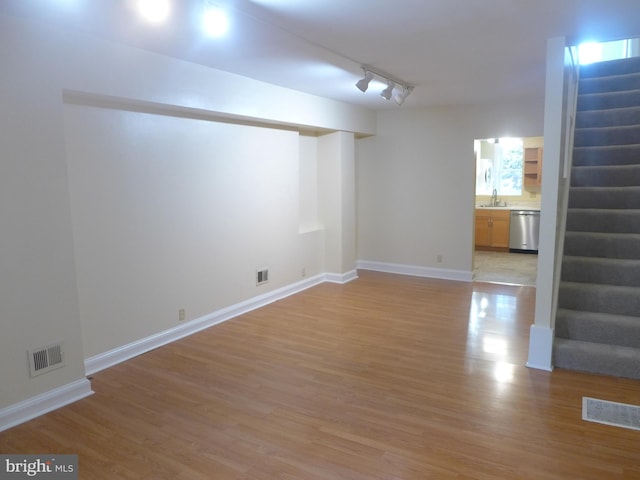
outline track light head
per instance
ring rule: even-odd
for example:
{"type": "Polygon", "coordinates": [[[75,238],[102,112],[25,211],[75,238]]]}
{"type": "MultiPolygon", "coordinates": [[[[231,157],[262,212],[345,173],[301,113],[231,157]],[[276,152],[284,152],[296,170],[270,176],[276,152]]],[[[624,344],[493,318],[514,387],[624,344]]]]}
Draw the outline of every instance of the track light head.
{"type": "Polygon", "coordinates": [[[398,105],[402,105],[406,99],[410,94],[412,91],[414,87],[408,86],[403,86],[400,91],[397,91],[393,96],[393,97],[395,101],[398,105]]]}
{"type": "Polygon", "coordinates": [[[374,74],[370,72],[365,70],[365,74],[363,78],[359,80],[356,84],[357,88],[363,92],[366,92],[368,88],[370,82],[373,78],[374,74]]]}
{"type": "Polygon", "coordinates": [[[387,100],[391,99],[393,90],[395,86],[395,82],[388,80],[388,82],[387,86],[380,94],[381,96],[387,100]]]}

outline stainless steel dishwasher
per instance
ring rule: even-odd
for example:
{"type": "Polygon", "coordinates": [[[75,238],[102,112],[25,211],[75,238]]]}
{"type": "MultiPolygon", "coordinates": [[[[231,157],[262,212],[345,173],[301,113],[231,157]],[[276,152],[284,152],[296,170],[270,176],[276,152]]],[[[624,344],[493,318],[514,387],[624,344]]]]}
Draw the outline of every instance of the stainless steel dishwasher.
{"type": "Polygon", "coordinates": [[[512,252],[533,253],[537,253],[538,249],[540,217],[540,212],[536,210],[512,210],[510,218],[509,250],[512,252]]]}

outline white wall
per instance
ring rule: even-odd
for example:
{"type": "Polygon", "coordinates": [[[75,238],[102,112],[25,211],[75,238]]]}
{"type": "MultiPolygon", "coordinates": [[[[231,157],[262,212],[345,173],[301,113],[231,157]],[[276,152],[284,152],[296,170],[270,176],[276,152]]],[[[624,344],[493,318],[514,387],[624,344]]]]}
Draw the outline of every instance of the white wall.
{"type": "Polygon", "coordinates": [[[0,237],[0,408],[82,378],[84,373],[82,344],[78,318],[78,308],[63,134],[61,94],[54,50],[48,42],[33,42],[23,39],[15,25],[0,18],[0,106],[0,237]],[[29,379],[27,350],[60,341],[65,341],[66,367],[29,379]]]}
{"type": "Polygon", "coordinates": [[[318,166],[319,196],[321,203],[320,215],[324,221],[324,228],[326,237],[327,267],[328,272],[339,274],[345,273],[356,268],[355,209],[355,148],[353,135],[341,132],[320,137],[318,143],[318,166]]]}
{"type": "Polygon", "coordinates": [[[474,139],[501,136],[540,136],[543,130],[543,99],[529,99],[524,101],[498,104],[426,109],[400,109],[378,113],[378,136],[359,140],[358,157],[358,259],[362,261],[441,269],[470,274],[472,270],[473,235],[473,213],[475,194],[475,164],[473,146],[474,139]],[[442,255],[442,262],[438,263],[438,255],[442,255]]]}
{"type": "Polygon", "coordinates": [[[84,357],[176,323],[178,308],[186,308],[188,317],[255,295],[254,268],[265,265],[275,275],[267,290],[301,277],[304,266],[309,274],[324,272],[326,253],[322,229],[301,232],[299,209],[304,205],[303,219],[312,221],[321,207],[299,197],[302,180],[316,188],[313,168],[300,175],[300,161],[313,165],[312,143],[299,143],[297,133],[265,128],[269,124],[375,134],[375,114],[366,110],[78,34],[0,15],[0,104],[0,193],[0,252],[0,418],[8,407],[84,377],[84,357]],[[28,377],[27,349],[64,340],[67,366],[33,379],[28,377]],[[263,197],[259,202],[247,200],[257,190],[263,197]],[[221,119],[232,119],[234,126],[215,123],[221,119]],[[85,353],[80,327],[84,326],[87,349],[85,353]]]}
{"type": "Polygon", "coordinates": [[[313,231],[323,227],[319,224],[318,199],[318,141],[317,137],[305,136],[301,135],[299,138],[299,147],[300,151],[299,158],[300,190],[299,194],[300,202],[300,233],[313,231]]]}
{"type": "Polygon", "coordinates": [[[65,126],[72,216],[80,309],[86,356],[90,357],[178,324],[178,310],[184,308],[188,319],[198,318],[228,305],[299,280],[302,265],[307,263],[298,253],[299,213],[298,134],[294,132],[72,105],[65,109],[65,126]],[[270,268],[270,286],[256,286],[255,271],[263,267],[270,268]]]}

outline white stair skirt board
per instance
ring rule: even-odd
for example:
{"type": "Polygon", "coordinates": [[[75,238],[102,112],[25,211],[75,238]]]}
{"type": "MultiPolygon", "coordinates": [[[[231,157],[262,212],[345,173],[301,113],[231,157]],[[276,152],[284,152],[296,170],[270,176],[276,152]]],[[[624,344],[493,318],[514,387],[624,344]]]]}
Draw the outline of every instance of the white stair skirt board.
{"type": "Polygon", "coordinates": [[[602,400],[587,397],[583,397],[582,420],[636,430],[640,430],[640,406],[602,400]]]}
{"type": "Polygon", "coordinates": [[[550,327],[535,325],[530,326],[529,352],[526,367],[548,371],[553,371],[552,358],[552,354],[554,334],[554,330],[550,327]]]}
{"type": "Polygon", "coordinates": [[[238,303],[201,317],[111,350],[85,359],[85,372],[89,375],[105,369],[167,344],[198,332],[289,296],[325,282],[336,283],[346,283],[357,278],[356,270],[340,274],[324,273],[250,299],[246,301],[238,303]]]}
{"type": "Polygon", "coordinates": [[[0,432],[62,407],[93,394],[89,380],[83,378],[28,399],[0,410],[0,432]]]}

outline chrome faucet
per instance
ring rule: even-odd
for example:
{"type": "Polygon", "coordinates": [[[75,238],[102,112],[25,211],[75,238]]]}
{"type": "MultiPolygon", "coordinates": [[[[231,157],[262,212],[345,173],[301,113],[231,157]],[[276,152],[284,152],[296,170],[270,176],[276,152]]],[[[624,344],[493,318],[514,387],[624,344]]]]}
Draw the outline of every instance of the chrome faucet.
{"type": "Polygon", "coordinates": [[[494,188],[492,193],[491,200],[491,206],[498,206],[499,204],[499,200],[497,195],[497,190],[498,189],[494,188]]]}

